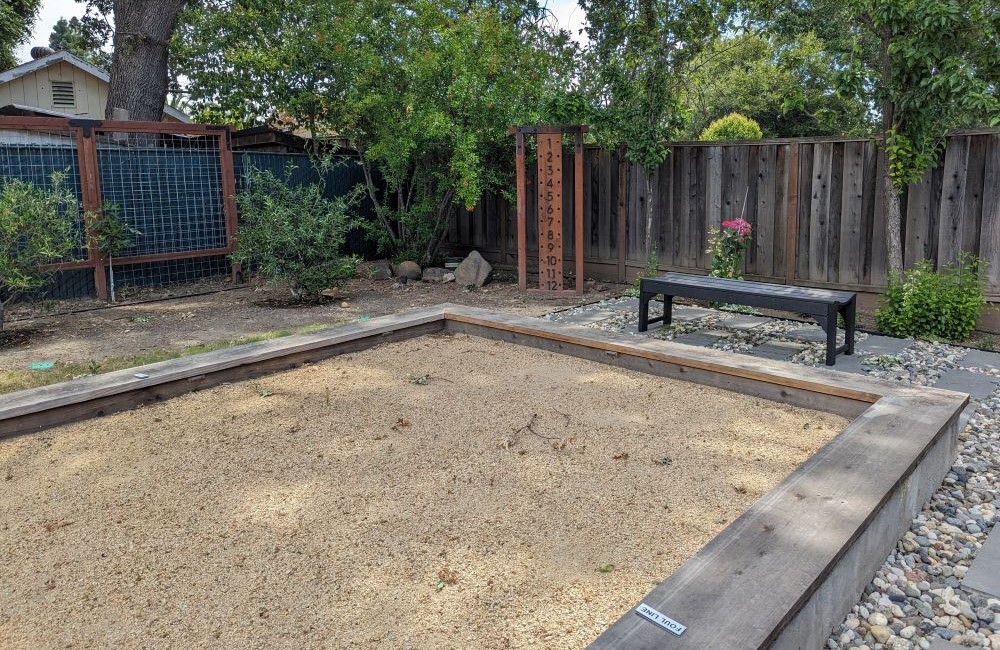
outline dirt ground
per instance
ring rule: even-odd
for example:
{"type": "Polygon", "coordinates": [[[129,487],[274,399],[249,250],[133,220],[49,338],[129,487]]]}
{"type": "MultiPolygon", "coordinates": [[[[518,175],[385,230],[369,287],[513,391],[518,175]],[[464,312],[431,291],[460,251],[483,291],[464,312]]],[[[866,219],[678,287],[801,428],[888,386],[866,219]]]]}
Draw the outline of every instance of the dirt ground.
{"type": "MultiPolygon", "coordinates": [[[[181,287],[183,291],[199,290],[211,293],[186,297],[173,297],[169,289],[131,295],[130,299],[153,301],[106,308],[103,302],[92,299],[14,306],[11,311],[7,328],[8,345],[0,346],[0,372],[23,369],[34,362],[81,363],[113,357],[130,356],[156,350],[176,349],[277,330],[288,330],[320,324],[335,324],[397,312],[407,308],[452,302],[534,316],[581,302],[576,298],[545,299],[520,293],[515,282],[497,280],[477,290],[467,291],[453,283],[437,284],[418,282],[402,285],[389,281],[354,280],[343,287],[342,296],[319,305],[290,305],[286,288],[258,285],[220,291],[232,285],[222,279],[181,287]],[[59,315],[47,315],[45,311],[70,312],[59,315]]],[[[619,287],[608,284],[608,290],[587,292],[586,303],[614,295],[619,287]]]]}
{"type": "Polygon", "coordinates": [[[7,648],[71,647],[412,648],[581,648],[846,424],[843,418],[486,339],[439,335],[392,344],[262,379],[220,387],[132,411],[0,442],[0,585],[0,644],[7,648]],[[635,397],[662,408],[636,409],[635,397]]]}

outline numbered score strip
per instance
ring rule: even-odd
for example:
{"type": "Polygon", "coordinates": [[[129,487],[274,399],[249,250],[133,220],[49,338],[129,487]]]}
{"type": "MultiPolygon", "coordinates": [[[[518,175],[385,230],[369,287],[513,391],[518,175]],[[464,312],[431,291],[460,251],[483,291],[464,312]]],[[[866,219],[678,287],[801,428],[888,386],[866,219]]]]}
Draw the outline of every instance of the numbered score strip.
{"type": "Polygon", "coordinates": [[[562,135],[557,133],[538,135],[538,203],[539,279],[540,289],[547,291],[563,291],[563,245],[562,241],[563,223],[562,150],[562,135]]]}
{"type": "Polygon", "coordinates": [[[638,615],[667,631],[679,637],[684,633],[686,627],[645,604],[641,603],[635,610],[638,615]]]}

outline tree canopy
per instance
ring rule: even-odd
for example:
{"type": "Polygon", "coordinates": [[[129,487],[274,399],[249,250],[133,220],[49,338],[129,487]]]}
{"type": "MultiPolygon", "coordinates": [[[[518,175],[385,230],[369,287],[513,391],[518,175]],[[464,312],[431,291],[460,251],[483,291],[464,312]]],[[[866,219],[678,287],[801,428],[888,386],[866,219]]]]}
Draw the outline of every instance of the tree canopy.
{"type": "Polygon", "coordinates": [[[93,22],[84,21],[76,17],[70,19],[60,18],[55,24],[49,38],[49,47],[57,51],[64,50],[102,69],[106,70],[110,68],[111,60],[111,54],[103,49],[107,42],[107,34],[100,30],[95,28],[93,22]]]}
{"type": "Polygon", "coordinates": [[[454,203],[472,209],[487,190],[506,189],[511,172],[509,124],[541,121],[548,97],[566,85],[572,74],[572,48],[567,34],[546,27],[540,7],[535,2],[433,1],[391,2],[387,1],[263,4],[249,0],[238,0],[221,6],[204,6],[181,34],[177,69],[189,78],[191,103],[201,118],[229,119],[245,125],[283,121],[323,134],[344,135],[361,154],[367,177],[365,190],[378,219],[377,238],[382,248],[396,257],[427,261],[435,257],[440,240],[454,215],[454,203]]]}
{"type": "Polygon", "coordinates": [[[17,61],[14,55],[14,50],[31,36],[33,25],[42,0],[5,0],[0,6],[0,70],[5,70],[17,65],[17,61]]]}

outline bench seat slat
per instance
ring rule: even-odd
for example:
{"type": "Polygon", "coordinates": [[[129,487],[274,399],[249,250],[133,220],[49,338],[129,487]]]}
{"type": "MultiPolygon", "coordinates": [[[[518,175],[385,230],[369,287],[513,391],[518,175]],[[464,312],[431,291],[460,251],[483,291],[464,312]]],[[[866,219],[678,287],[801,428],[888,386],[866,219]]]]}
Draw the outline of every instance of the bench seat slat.
{"type": "Polygon", "coordinates": [[[841,304],[845,304],[854,298],[854,293],[850,292],[804,287],[796,287],[778,284],[746,281],[676,273],[667,273],[661,276],[641,280],[654,286],[662,284],[724,290],[731,290],[750,295],[764,295],[809,300],[816,300],[841,304]]]}

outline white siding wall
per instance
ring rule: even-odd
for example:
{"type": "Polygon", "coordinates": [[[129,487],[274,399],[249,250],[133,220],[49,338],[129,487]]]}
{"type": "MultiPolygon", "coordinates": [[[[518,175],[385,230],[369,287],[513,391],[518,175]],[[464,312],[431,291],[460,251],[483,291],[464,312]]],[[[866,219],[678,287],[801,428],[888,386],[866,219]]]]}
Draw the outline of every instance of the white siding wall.
{"type": "Polygon", "coordinates": [[[82,70],[63,62],[59,62],[37,71],[22,76],[0,86],[0,106],[18,104],[77,115],[84,118],[97,119],[104,119],[104,112],[107,100],[107,84],[82,70]],[[53,106],[50,80],[73,81],[76,103],[75,107],[53,106]]]}

